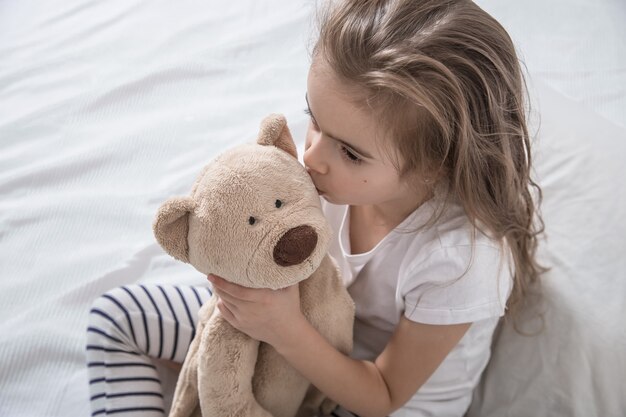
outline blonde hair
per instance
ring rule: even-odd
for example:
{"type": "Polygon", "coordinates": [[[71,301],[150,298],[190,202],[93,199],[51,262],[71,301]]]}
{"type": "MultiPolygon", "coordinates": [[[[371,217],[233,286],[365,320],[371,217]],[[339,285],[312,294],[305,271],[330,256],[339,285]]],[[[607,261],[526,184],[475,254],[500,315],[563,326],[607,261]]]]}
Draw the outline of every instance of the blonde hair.
{"type": "Polygon", "coordinates": [[[483,226],[492,238],[506,242],[512,253],[514,272],[514,287],[507,304],[509,312],[515,312],[544,269],[536,260],[537,237],[543,230],[543,223],[537,209],[541,198],[541,189],[531,178],[531,142],[526,123],[525,84],[513,43],[505,30],[495,19],[469,0],[349,0],[330,4],[321,13],[319,38],[313,52],[314,57],[321,57],[341,80],[366,92],[361,103],[373,109],[394,140],[395,154],[403,157],[395,162],[401,175],[417,173],[436,182],[446,182],[448,195],[460,202],[472,223],[479,231],[483,226]],[[532,188],[536,190],[537,203],[533,199],[532,188]]]}

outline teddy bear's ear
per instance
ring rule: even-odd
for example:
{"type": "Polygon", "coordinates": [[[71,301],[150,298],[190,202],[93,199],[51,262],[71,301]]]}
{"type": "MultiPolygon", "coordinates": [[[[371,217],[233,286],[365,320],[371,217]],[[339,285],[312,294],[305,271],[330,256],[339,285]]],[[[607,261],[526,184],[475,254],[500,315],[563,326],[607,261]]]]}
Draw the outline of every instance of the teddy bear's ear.
{"type": "Polygon", "coordinates": [[[169,199],[162,204],[158,211],[153,224],[153,232],[158,242],[163,248],[168,253],[175,258],[184,262],[189,263],[189,256],[188,235],[189,227],[188,223],[189,217],[189,213],[193,211],[195,207],[195,202],[189,197],[176,197],[169,199]]]}
{"type": "Polygon", "coordinates": [[[286,118],[280,114],[269,114],[261,123],[260,131],[257,143],[261,145],[273,145],[287,152],[297,159],[297,150],[287,124],[286,118]]]}

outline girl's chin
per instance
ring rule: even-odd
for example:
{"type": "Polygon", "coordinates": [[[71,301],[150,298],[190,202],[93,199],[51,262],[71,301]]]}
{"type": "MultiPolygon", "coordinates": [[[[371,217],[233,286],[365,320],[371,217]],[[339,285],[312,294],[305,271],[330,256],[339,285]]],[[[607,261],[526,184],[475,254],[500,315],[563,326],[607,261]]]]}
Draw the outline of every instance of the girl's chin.
{"type": "Polygon", "coordinates": [[[343,202],[333,198],[333,197],[325,193],[323,193],[319,195],[319,196],[329,203],[337,205],[345,204],[343,202]]]}
{"type": "Polygon", "coordinates": [[[316,187],[319,196],[329,203],[336,205],[339,205],[348,204],[344,199],[340,198],[329,193],[327,191],[321,190],[316,187]]]}

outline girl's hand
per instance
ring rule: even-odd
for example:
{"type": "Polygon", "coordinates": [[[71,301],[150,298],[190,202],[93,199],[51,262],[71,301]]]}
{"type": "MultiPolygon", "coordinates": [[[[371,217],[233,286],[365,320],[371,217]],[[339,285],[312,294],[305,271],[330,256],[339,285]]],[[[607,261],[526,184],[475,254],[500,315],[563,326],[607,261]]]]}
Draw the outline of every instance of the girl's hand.
{"type": "Polygon", "coordinates": [[[260,289],[252,289],[231,283],[215,275],[208,275],[208,279],[213,285],[213,289],[219,298],[217,306],[224,318],[234,327],[254,339],[268,343],[275,347],[283,341],[287,331],[292,331],[298,328],[298,322],[304,318],[300,309],[299,287],[297,284],[280,290],[260,289]]]}

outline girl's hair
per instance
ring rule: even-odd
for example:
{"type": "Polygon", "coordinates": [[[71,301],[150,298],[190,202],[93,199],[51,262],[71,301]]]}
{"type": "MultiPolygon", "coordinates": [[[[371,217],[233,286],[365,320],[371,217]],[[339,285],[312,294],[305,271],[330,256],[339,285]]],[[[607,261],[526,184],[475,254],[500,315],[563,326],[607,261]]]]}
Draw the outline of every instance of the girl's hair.
{"type": "Polygon", "coordinates": [[[313,52],[314,58],[322,58],[342,81],[365,94],[356,101],[372,109],[395,142],[389,154],[402,156],[393,159],[401,175],[417,173],[428,182],[446,183],[449,197],[459,200],[473,225],[499,240],[504,239],[512,252],[515,279],[512,293],[507,303],[509,312],[515,312],[532,284],[536,282],[544,269],[535,258],[538,236],[543,230],[543,223],[537,211],[531,190],[536,189],[537,206],[541,200],[541,189],[531,178],[531,142],[526,123],[525,84],[513,43],[504,28],[494,19],[470,0],[349,0],[330,3],[321,13],[319,38],[313,52]]]}

